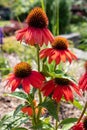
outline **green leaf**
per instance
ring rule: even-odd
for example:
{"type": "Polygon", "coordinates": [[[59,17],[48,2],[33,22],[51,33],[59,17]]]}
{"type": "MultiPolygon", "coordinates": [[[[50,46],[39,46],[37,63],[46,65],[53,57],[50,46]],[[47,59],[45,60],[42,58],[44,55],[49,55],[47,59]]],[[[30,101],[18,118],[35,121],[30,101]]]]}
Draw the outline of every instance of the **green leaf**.
{"type": "Polygon", "coordinates": [[[55,73],[58,74],[64,74],[62,70],[55,70],[55,73]]]}
{"type": "Polygon", "coordinates": [[[80,110],[84,109],[83,108],[83,107],[76,98],[75,100],[74,98],[74,102],[72,104],[80,110]]]}
{"type": "Polygon", "coordinates": [[[26,94],[23,92],[14,92],[8,95],[13,96],[20,99],[27,99],[28,98],[27,94],[26,94]]]}
{"type": "Polygon", "coordinates": [[[76,122],[78,119],[76,118],[68,118],[66,119],[65,119],[61,122],[59,123],[62,124],[67,124],[76,122]]]}
{"type": "Polygon", "coordinates": [[[20,111],[23,106],[21,103],[20,106],[19,104],[13,114],[14,118],[16,116],[19,111],[20,111]]]}
{"type": "Polygon", "coordinates": [[[55,61],[54,61],[50,64],[49,64],[48,68],[49,66],[49,69],[50,72],[54,72],[55,66],[55,61]]]}
{"type": "Polygon", "coordinates": [[[12,128],[12,130],[28,130],[28,129],[21,127],[15,127],[17,128],[12,128]]]}
{"type": "Polygon", "coordinates": [[[69,124],[65,124],[62,128],[62,130],[70,130],[70,128],[75,124],[71,123],[69,124]]]}
{"type": "Polygon", "coordinates": [[[3,116],[0,120],[0,128],[2,128],[4,123],[11,118],[7,115],[3,116]]]}
{"type": "Polygon", "coordinates": [[[51,116],[52,116],[57,120],[58,120],[58,116],[57,109],[55,102],[52,100],[48,100],[46,101],[39,105],[41,105],[41,106],[46,108],[51,116]]]}
{"type": "Polygon", "coordinates": [[[42,120],[39,120],[39,123],[32,127],[31,128],[35,130],[53,130],[53,127],[50,125],[52,124],[46,123],[42,120]]]}

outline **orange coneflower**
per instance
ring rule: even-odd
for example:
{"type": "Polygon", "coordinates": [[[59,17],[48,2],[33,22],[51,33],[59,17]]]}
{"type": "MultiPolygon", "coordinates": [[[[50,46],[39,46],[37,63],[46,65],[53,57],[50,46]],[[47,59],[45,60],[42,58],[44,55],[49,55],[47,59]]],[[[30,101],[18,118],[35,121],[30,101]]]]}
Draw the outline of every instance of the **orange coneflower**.
{"type": "MultiPolygon", "coordinates": [[[[33,108],[30,106],[26,106],[22,107],[21,111],[26,114],[28,114],[28,116],[32,116],[33,114],[33,108]]],[[[38,110],[39,110],[37,105],[36,100],[33,100],[34,105],[35,109],[35,114],[37,115],[38,114],[38,110]]],[[[44,115],[46,111],[46,109],[44,108],[41,109],[41,114],[44,115]]]]}
{"type": "Polygon", "coordinates": [[[23,41],[27,44],[33,45],[38,44],[40,45],[38,46],[42,46],[44,42],[47,46],[48,44],[48,42],[52,42],[54,38],[52,34],[47,27],[48,25],[48,19],[46,13],[39,7],[37,7],[32,10],[31,11],[28,16],[27,15],[26,21],[28,25],[29,26],[25,28],[18,31],[17,30],[17,34],[16,37],[18,41],[23,41]]]}
{"type": "Polygon", "coordinates": [[[67,39],[63,37],[57,36],[59,37],[56,37],[52,43],[52,48],[43,49],[40,53],[40,58],[47,58],[48,56],[48,62],[51,63],[53,61],[57,62],[55,63],[57,64],[61,63],[59,62],[61,61],[65,62],[67,58],[67,60],[71,63],[73,58],[74,59],[78,59],[77,58],[68,48],[69,43],[67,39]]]}
{"type": "Polygon", "coordinates": [[[85,69],[86,71],[85,72],[81,77],[79,81],[79,88],[83,90],[83,91],[87,90],[87,62],[86,60],[84,67],[85,65],[85,69]]]}
{"type": "Polygon", "coordinates": [[[77,85],[72,81],[67,78],[57,78],[53,79],[45,83],[41,89],[42,93],[43,91],[44,96],[52,96],[52,98],[56,100],[58,102],[60,102],[61,98],[64,97],[66,101],[73,101],[73,96],[72,89],[78,94],[80,95],[79,89],[77,85]]]}
{"type": "Polygon", "coordinates": [[[27,93],[31,92],[30,91],[30,85],[31,85],[36,88],[40,88],[42,85],[45,79],[44,76],[42,76],[39,72],[35,71],[32,70],[30,65],[29,64],[25,62],[20,62],[22,63],[18,63],[14,68],[14,72],[8,75],[7,80],[6,78],[7,82],[6,86],[12,87],[11,88],[12,93],[14,90],[15,92],[15,89],[21,85],[22,85],[23,90],[27,93]]]}

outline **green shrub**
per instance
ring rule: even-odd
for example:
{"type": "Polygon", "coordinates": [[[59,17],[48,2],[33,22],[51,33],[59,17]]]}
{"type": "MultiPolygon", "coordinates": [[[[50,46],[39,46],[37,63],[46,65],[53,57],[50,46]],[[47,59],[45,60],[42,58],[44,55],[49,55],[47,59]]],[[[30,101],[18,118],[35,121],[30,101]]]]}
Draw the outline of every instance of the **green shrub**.
{"type": "Polygon", "coordinates": [[[11,70],[7,59],[1,56],[0,57],[0,75],[2,76],[7,75],[10,71],[11,70]]]}
{"type": "Polygon", "coordinates": [[[69,27],[71,15],[70,10],[71,5],[70,1],[66,0],[60,0],[59,9],[59,33],[62,34],[66,33],[68,27],[69,27]]]}

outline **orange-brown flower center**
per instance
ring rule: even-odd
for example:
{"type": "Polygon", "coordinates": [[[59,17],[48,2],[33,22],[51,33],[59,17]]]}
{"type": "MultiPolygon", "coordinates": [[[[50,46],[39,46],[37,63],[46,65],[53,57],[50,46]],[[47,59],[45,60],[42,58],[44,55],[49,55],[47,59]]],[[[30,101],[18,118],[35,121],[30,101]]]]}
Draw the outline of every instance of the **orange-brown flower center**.
{"type": "Polygon", "coordinates": [[[31,67],[28,63],[24,62],[20,62],[22,63],[18,63],[14,68],[14,73],[16,77],[23,78],[29,76],[31,72],[31,67]]]}
{"type": "Polygon", "coordinates": [[[87,115],[84,119],[83,124],[84,130],[87,130],[87,115]]]}
{"type": "Polygon", "coordinates": [[[53,48],[59,50],[66,50],[68,48],[68,44],[69,44],[67,39],[63,37],[56,37],[53,42],[52,45],[53,48]]]}
{"type": "Polygon", "coordinates": [[[87,70],[87,61],[86,61],[84,67],[85,65],[86,72],[87,70]]]}
{"type": "Polygon", "coordinates": [[[44,28],[48,26],[48,19],[46,13],[39,7],[37,7],[32,10],[31,11],[28,16],[27,15],[26,22],[27,22],[29,26],[37,28],[44,28]]]}
{"type": "Polygon", "coordinates": [[[62,86],[65,85],[69,85],[70,82],[71,81],[65,78],[55,78],[55,83],[62,86]]]}

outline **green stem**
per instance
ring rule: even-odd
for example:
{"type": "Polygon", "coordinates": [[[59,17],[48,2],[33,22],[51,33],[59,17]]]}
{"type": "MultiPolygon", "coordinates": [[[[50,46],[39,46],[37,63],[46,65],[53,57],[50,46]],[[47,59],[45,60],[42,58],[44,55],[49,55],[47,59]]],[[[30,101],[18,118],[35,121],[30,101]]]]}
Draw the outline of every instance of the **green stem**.
{"type": "Polygon", "coordinates": [[[34,127],[36,124],[36,116],[34,104],[32,105],[33,113],[33,120],[32,121],[34,127]]]}
{"type": "MultiPolygon", "coordinates": [[[[58,120],[56,120],[55,126],[55,130],[58,130],[58,120]]],[[[57,115],[59,113],[60,105],[58,102],[57,107],[57,115]]]]}
{"type": "MultiPolygon", "coordinates": [[[[38,68],[38,72],[40,72],[40,65],[39,52],[40,49],[38,45],[37,46],[37,62],[38,68]]],[[[40,106],[38,111],[37,118],[37,122],[38,122],[40,117],[41,111],[42,108],[40,106]]],[[[39,102],[40,103],[42,103],[42,96],[40,90],[38,90],[39,102]]]]}
{"type": "Polygon", "coordinates": [[[45,11],[45,7],[44,0],[40,0],[41,4],[43,10],[45,11]]]}
{"type": "Polygon", "coordinates": [[[37,48],[37,62],[38,68],[38,72],[40,72],[40,62],[39,55],[39,51],[40,49],[38,45],[36,46],[37,48]]]}
{"type": "Polygon", "coordinates": [[[85,104],[85,105],[80,117],[79,118],[77,123],[79,123],[84,115],[87,108],[87,100],[85,104]]]}
{"type": "Polygon", "coordinates": [[[59,0],[56,0],[55,4],[56,2],[56,35],[59,35],[59,0]]]}
{"type": "Polygon", "coordinates": [[[27,101],[30,106],[30,103],[33,111],[32,119],[32,123],[34,127],[36,124],[36,117],[35,108],[32,98],[31,99],[30,94],[28,94],[28,101],[27,101]]]}

